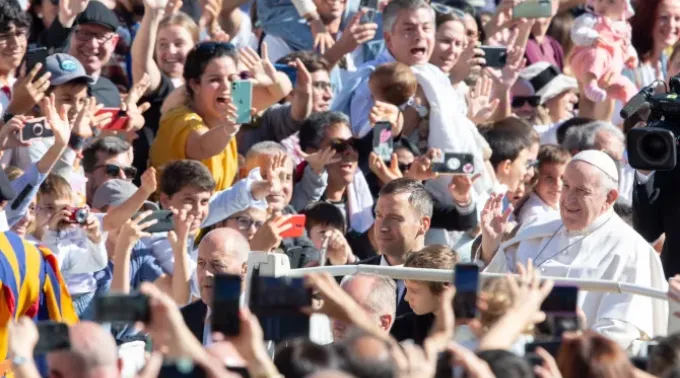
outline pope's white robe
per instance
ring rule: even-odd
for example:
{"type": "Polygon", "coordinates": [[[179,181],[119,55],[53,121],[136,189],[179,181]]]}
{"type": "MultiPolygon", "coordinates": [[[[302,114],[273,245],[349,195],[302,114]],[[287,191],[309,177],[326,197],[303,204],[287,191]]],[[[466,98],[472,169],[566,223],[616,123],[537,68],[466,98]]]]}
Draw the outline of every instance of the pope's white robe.
{"type": "MultiPolygon", "coordinates": [[[[649,287],[666,291],[668,287],[660,260],[652,246],[610,209],[583,231],[571,232],[565,229],[558,213],[545,213],[531,219],[519,229],[515,237],[503,243],[485,271],[496,273],[514,272],[516,262],[525,264],[530,257],[543,276],[613,281],[649,287]]],[[[651,338],[655,336],[666,335],[668,324],[668,301],[637,295],[600,292],[586,292],[580,291],[578,305],[585,313],[589,327],[619,343],[624,348],[629,348],[634,340],[651,338]]]]}

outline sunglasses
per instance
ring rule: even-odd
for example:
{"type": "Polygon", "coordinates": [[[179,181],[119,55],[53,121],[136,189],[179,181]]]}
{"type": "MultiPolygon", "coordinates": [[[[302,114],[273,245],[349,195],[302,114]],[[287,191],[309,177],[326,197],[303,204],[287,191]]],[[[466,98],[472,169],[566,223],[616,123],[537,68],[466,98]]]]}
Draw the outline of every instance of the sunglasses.
{"type": "Polygon", "coordinates": [[[525,103],[527,103],[532,107],[536,107],[541,104],[540,103],[540,96],[514,96],[512,99],[511,106],[514,108],[518,108],[524,106],[525,103]]]}
{"type": "Polygon", "coordinates": [[[127,167],[123,167],[113,164],[102,164],[104,165],[99,165],[95,167],[95,169],[104,168],[107,175],[113,177],[119,177],[122,170],[123,174],[124,173],[127,180],[132,180],[137,174],[137,168],[131,166],[127,167]]]}
{"type": "Polygon", "coordinates": [[[352,150],[357,151],[357,149],[356,145],[357,141],[353,138],[349,138],[351,139],[344,140],[336,139],[332,141],[331,142],[331,148],[332,148],[338,153],[343,153],[348,149],[354,149],[352,150]]]}

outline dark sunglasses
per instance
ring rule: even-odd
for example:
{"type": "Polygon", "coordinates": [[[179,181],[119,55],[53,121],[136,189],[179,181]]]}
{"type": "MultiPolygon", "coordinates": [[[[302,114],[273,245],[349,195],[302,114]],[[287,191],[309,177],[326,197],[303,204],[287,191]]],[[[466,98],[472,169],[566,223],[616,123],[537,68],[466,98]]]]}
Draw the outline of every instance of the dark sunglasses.
{"type": "Polygon", "coordinates": [[[113,177],[119,177],[122,170],[125,175],[126,179],[131,180],[136,177],[137,173],[137,168],[131,166],[127,167],[123,167],[113,164],[102,164],[104,165],[99,165],[95,167],[95,169],[104,168],[107,175],[113,177]]]}
{"type": "Polygon", "coordinates": [[[527,103],[532,107],[536,107],[541,104],[540,103],[540,96],[514,96],[512,99],[511,106],[514,108],[518,108],[524,106],[525,103],[527,103]]]}
{"type": "Polygon", "coordinates": [[[348,149],[350,148],[357,152],[356,141],[353,137],[349,139],[345,140],[336,139],[331,142],[331,148],[332,148],[338,153],[343,153],[348,149]]]}

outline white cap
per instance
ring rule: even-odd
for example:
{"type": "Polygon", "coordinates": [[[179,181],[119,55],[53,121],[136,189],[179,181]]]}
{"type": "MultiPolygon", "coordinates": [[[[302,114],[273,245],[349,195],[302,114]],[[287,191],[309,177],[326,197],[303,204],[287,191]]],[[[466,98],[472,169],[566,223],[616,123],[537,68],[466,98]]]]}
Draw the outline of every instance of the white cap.
{"type": "Polygon", "coordinates": [[[581,161],[589,164],[597,168],[606,174],[615,181],[619,182],[619,172],[616,164],[610,156],[604,152],[597,150],[586,150],[580,152],[571,158],[572,161],[581,161]]]}

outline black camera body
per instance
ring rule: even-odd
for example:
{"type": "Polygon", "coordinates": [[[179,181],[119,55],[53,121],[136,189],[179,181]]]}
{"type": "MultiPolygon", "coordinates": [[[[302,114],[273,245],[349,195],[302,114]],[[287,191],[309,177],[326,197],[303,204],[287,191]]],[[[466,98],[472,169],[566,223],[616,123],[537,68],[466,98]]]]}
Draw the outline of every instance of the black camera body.
{"type": "Polygon", "coordinates": [[[669,171],[674,170],[678,162],[677,157],[678,142],[680,137],[680,76],[676,76],[670,79],[670,89],[669,93],[654,94],[652,87],[644,88],[626,104],[621,114],[624,119],[642,109],[644,104],[648,104],[650,111],[646,127],[631,129],[627,135],[627,141],[628,161],[631,167],[639,170],[658,171],[669,171]]]}

